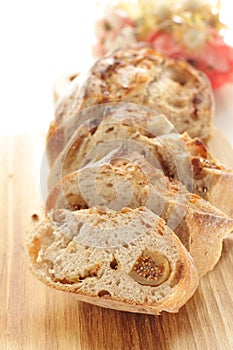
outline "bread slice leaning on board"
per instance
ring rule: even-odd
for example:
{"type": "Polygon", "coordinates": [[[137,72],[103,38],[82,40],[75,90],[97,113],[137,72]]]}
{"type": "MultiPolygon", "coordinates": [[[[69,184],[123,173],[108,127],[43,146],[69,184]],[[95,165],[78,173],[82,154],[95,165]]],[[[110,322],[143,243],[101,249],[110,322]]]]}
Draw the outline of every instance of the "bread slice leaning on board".
{"type": "Polygon", "coordinates": [[[120,49],[110,53],[96,61],[87,74],[82,74],[71,83],[70,87],[57,104],[55,114],[55,120],[51,124],[48,137],[47,155],[51,166],[70,138],[73,130],[77,128],[85,119],[85,115],[78,113],[85,108],[99,104],[115,102],[131,102],[154,109],[163,114],[173,123],[179,133],[188,132],[191,137],[199,137],[205,141],[210,137],[214,110],[214,98],[209,82],[205,75],[186,62],[174,60],[161,55],[152,49],[135,47],[135,48],[120,49]]]}
{"type": "Polygon", "coordinates": [[[30,265],[33,272],[40,280],[54,288],[76,294],[79,300],[118,310],[159,315],[162,311],[175,312],[189,300],[197,288],[199,279],[193,260],[176,235],[166,226],[165,222],[146,208],[131,209],[127,208],[117,212],[109,209],[101,208],[72,211],[64,210],[52,210],[47,219],[38,224],[32,232],[27,244],[30,260],[30,265]]]}
{"type": "Polygon", "coordinates": [[[126,206],[134,209],[142,206],[146,207],[165,220],[167,224],[178,236],[193,258],[200,277],[204,275],[214,267],[221,255],[223,239],[233,230],[233,220],[199,196],[189,193],[185,187],[177,181],[170,181],[161,170],[154,167],[142,156],[136,152],[130,152],[120,149],[110,153],[106,157],[64,177],[51,191],[47,199],[46,206],[47,211],[53,208],[64,208],[74,210],[100,206],[105,206],[114,210],[119,210],[126,206]]]}
{"type": "Polygon", "coordinates": [[[220,209],[229,216],[233,217],[233,203],[230,198],[233,193],[233,171],[227,169],[216,160],[210,153],[203,142],[199,138],[192,139],[186,133],[181,135],[177,133],[172,125],[164,116],[146,108],[132,104],[126,103],[120,103],[102,110],[103,116],[101,119],[89,119],[89,122],[84,123],[75,131],[73,136],[64,149],[57,158],[50,171],[48,182],[48,187],[50,191],[63,177],[95,160],[101,159],[111,151],[123,144],[126,149],[137,152],[144,155],[155,167],[162,168],[166,176],[180,181],[192,192],[207,200],[213,205],[220,209]]]}

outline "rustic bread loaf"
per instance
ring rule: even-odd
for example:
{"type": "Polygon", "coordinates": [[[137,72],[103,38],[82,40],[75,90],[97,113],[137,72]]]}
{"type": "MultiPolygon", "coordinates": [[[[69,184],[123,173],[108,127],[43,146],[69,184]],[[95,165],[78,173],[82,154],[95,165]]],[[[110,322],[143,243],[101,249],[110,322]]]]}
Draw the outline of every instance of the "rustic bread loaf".
{"type": "Polygon", "coordinates": [[[162,311],[177,312],[194,293],[198,285],[198,275],[191,257],[175,234],[165,225],[164,221],[146,208],[139,208],[134,210],[126,208],[119,212],[101,208],[74,211],[58,210],[51,211],[48,218],[36,226],[32,233],[27,245],[32,270],[39,279],[54,288],[69,292],[76,293],[79,300],[114,309],[134,312],[158,314],[162,311]]]}
{"type": "Polygon", "coordinates": [[[214,107],[214,100],[210,85],[205,75],[186,62],[170,59],[159,54],[151,48],[138,48],[119,49],[99,59],[93,66],[85,77],[76,78],[72,86],[58,102],[55,113],[55,120],[51,125],[48,135],[48,144],[47,151],[50,164],[52,164],[71,136],[71,132],[79,126],[79,117],[73,118],[79,112],[85,108],[99,104],[124,101],[131,102],[154,109],[163,114],[171,121],[180,133],[186,131],[193,137],[197,136],[207,141],[211,134],[211,126],[214,107]],[[71,117],[69,124],[72,124],[68,132],[63,124],[61,124],[71,117]]]}
{"type": "Polygon", "coordinates": [[[210,153],[202,141],[198,139],[192,139],[186,134],[180,135],[175,133],[170,123],[165,121],[165,117],[161,115],[145,114],[146,109],[132,104],[123,103],[119,106],[109,107],[103,112],[104,116],[98,126],[94,126],[83,123],[76,133],[56,160],[51,169],[48,184],[50,191],[57,182],[70,173],[90,163],[93,159],[97,160],[102,158],[112,150],[123,144],[125,148],[132,151],[134,150],[143,155],[157,168],[162,168],[166,176],[179,180],[191,191],[205,199],[228,215],[233,217],[233,201],[230,199],[233,194],[233,171],[227,169],[216,160],[210,153]]]}
{"type": "Polygon", "coordinates": [[[105,206],[114,210],[120,210],[124,207],[137,208],[141,206],[145,206],[166,221],[167,225],[176,233],[193,258],[200,277],[204,275],[214,267],[221,255],[223,238],[233,230],[233,220],[201,198],[188,192],[182,184],[176,181],[170,181],[161,170],[155,168],[142,156],[135,152],[129,152],[122,150],[117,150],[102,159],[64,177],[52,190],[47,198],[46,207],[48,211],[52,208],[65,208],[74,210],[88,208],[95,206],[105,206]]]}

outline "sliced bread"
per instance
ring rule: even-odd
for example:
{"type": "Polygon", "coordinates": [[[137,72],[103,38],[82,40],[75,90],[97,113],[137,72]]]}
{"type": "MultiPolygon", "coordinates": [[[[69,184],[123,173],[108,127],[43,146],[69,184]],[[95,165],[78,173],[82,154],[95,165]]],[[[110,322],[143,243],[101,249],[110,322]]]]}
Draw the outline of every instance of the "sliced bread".
{"type": "Polygon", "coordinates": [[[146,208],[130,209],[126,208],[118,212],[103,208],[78,210],[73,212],[65,210],[53,210],[49,213],[49,217],[35,227],[28,241],[27,246],[32,270],[38,278],[46,284],[59,290],[75,293],[79,300],[113,309],[144,313],[159,314],[163,311],[176,312],[187,302],[194,293],[198,285],[198,275],[191,257],[176,235],[165,225],[164,221],[146,208]]]}
{"type": "Polygon", "coordinates": [[[170,123],[165,123],[166,118],[161,115],[156,117],[146,118],[140,116],[144,108],[134,105],[125,103],[108,108],[104,111],[104,116],[98,126],[93,126],[83,123],[76,133],[56,160],[51,169],[48,181],[49,191],[53,188],[57,182],[70,173],[80,168],[85,166],[94,160],[101,159],[111,151],[123,144],[127,150],[136,151],[146,157],[155,167],[163,169],[166,176],[181,181],[189,190],[205,199],[228,215],[233,217],[233,201],[230,199],[233,194],[233,171],[227,169],[216,160],[210,153],[203,142],[198,139],[192,139],[186,133],[182,135],[175,133],[170,123]],[[156,124],[158,129],[156,134],[156,124]]]}
{"type": "Polygon", "coordinates": [[[164,219],[169,227],[175,232],[190,253],[193,258],[200,277],[204,275],[214,267],[221,255],[223,238],[233,230],[233,220],[199,196],[189,193],[185,187],[177,181],[170,181],[161,170],[155,168],[142,156],[135,152],[129,152],[121,149],[112,152],[104,158],[64,177],[51,191],[47,199],[46,206],[47,212],[52,208],[64,208],[74,210],[89,208],[95,206],[105,206],[114,210],[120,210],[124,207],[137,208],[141,206],[146,206],[153,212],[164,219]]]}
{"type": "MultiPolygon", "coordinates": [[[[166,117],[154,111],[147,108],[130,103],[119,103],[109,106],[108,104],[101,112],[102,116],[100,119],[91,118],[86,122],[82,123],[64,149],[59,155],[51,168],[48,183],[49,190],[64,176],[75,170],[79,169],[92,161],[100,159],[122,144],[128,149],[140,151],[139,153],[144,152],[153,165],[159,166],[159,161],[156,148],[157,142],[162,148],[161,142],[156,141],[157,137],[169,134],[177,135],[173,125],[168,121],[166,117]]],[[[174,150],[175,154],[179,153],[183,157],[179,157],[178,164],[173,166],[179,166],[185,172],[183,177],[186,181],[189,164],[189,156],[185,152],[185,147],[183,142],[177,142],[178,151],[174,150]]],[[[173,158],[176,164],[177,159],[173,158]]],[[[179,135],[176,136],[178,141],[179,135]]]]}

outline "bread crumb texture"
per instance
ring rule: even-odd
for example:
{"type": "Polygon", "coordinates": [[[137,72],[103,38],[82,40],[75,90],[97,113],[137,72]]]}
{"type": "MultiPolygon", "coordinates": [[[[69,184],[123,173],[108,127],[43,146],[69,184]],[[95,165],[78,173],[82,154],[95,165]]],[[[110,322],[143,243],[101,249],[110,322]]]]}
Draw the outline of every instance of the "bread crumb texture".
{"type": "Polygon", "coordinates": [[[37,225],[28,243],[28,250],[33,271],[41,280],[53,287],[86,296],[116,300],[132,304],[160,306],[159,311],[163,309],[174,310],[183,305],[192,295],[197,287],[198,281],[197,273],[191,257],[174,233],[166,226],[163,220],[146,208],[142,207],[137,209],[124,208],[120,212],[104,208],[98,208],[86,209],[73,212],[66,210],[50,210],[48,219],[37,225]],[[172,299],[172,306],[168,305],[172,299]]]}

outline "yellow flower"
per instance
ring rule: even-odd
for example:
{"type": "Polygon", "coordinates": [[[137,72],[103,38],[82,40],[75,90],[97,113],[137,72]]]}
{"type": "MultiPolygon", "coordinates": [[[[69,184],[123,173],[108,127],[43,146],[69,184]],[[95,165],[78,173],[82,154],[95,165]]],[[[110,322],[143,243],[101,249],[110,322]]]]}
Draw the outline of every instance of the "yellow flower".
{"type": "Polygon", "coordinates": [[[188,11],[196,11],[204,7],[212,8],[209,0],[181,0],[180,2],[180,6],[183,10],[188,11]]]}
{"type": "Polygon", "coordinates": [[[202,30],[195,28],[189,28],[183,35],[183,42],[186,48],[187,48],[190,50],[201,50],[204,46],[206,42],[206,33],[202,30]]]}

